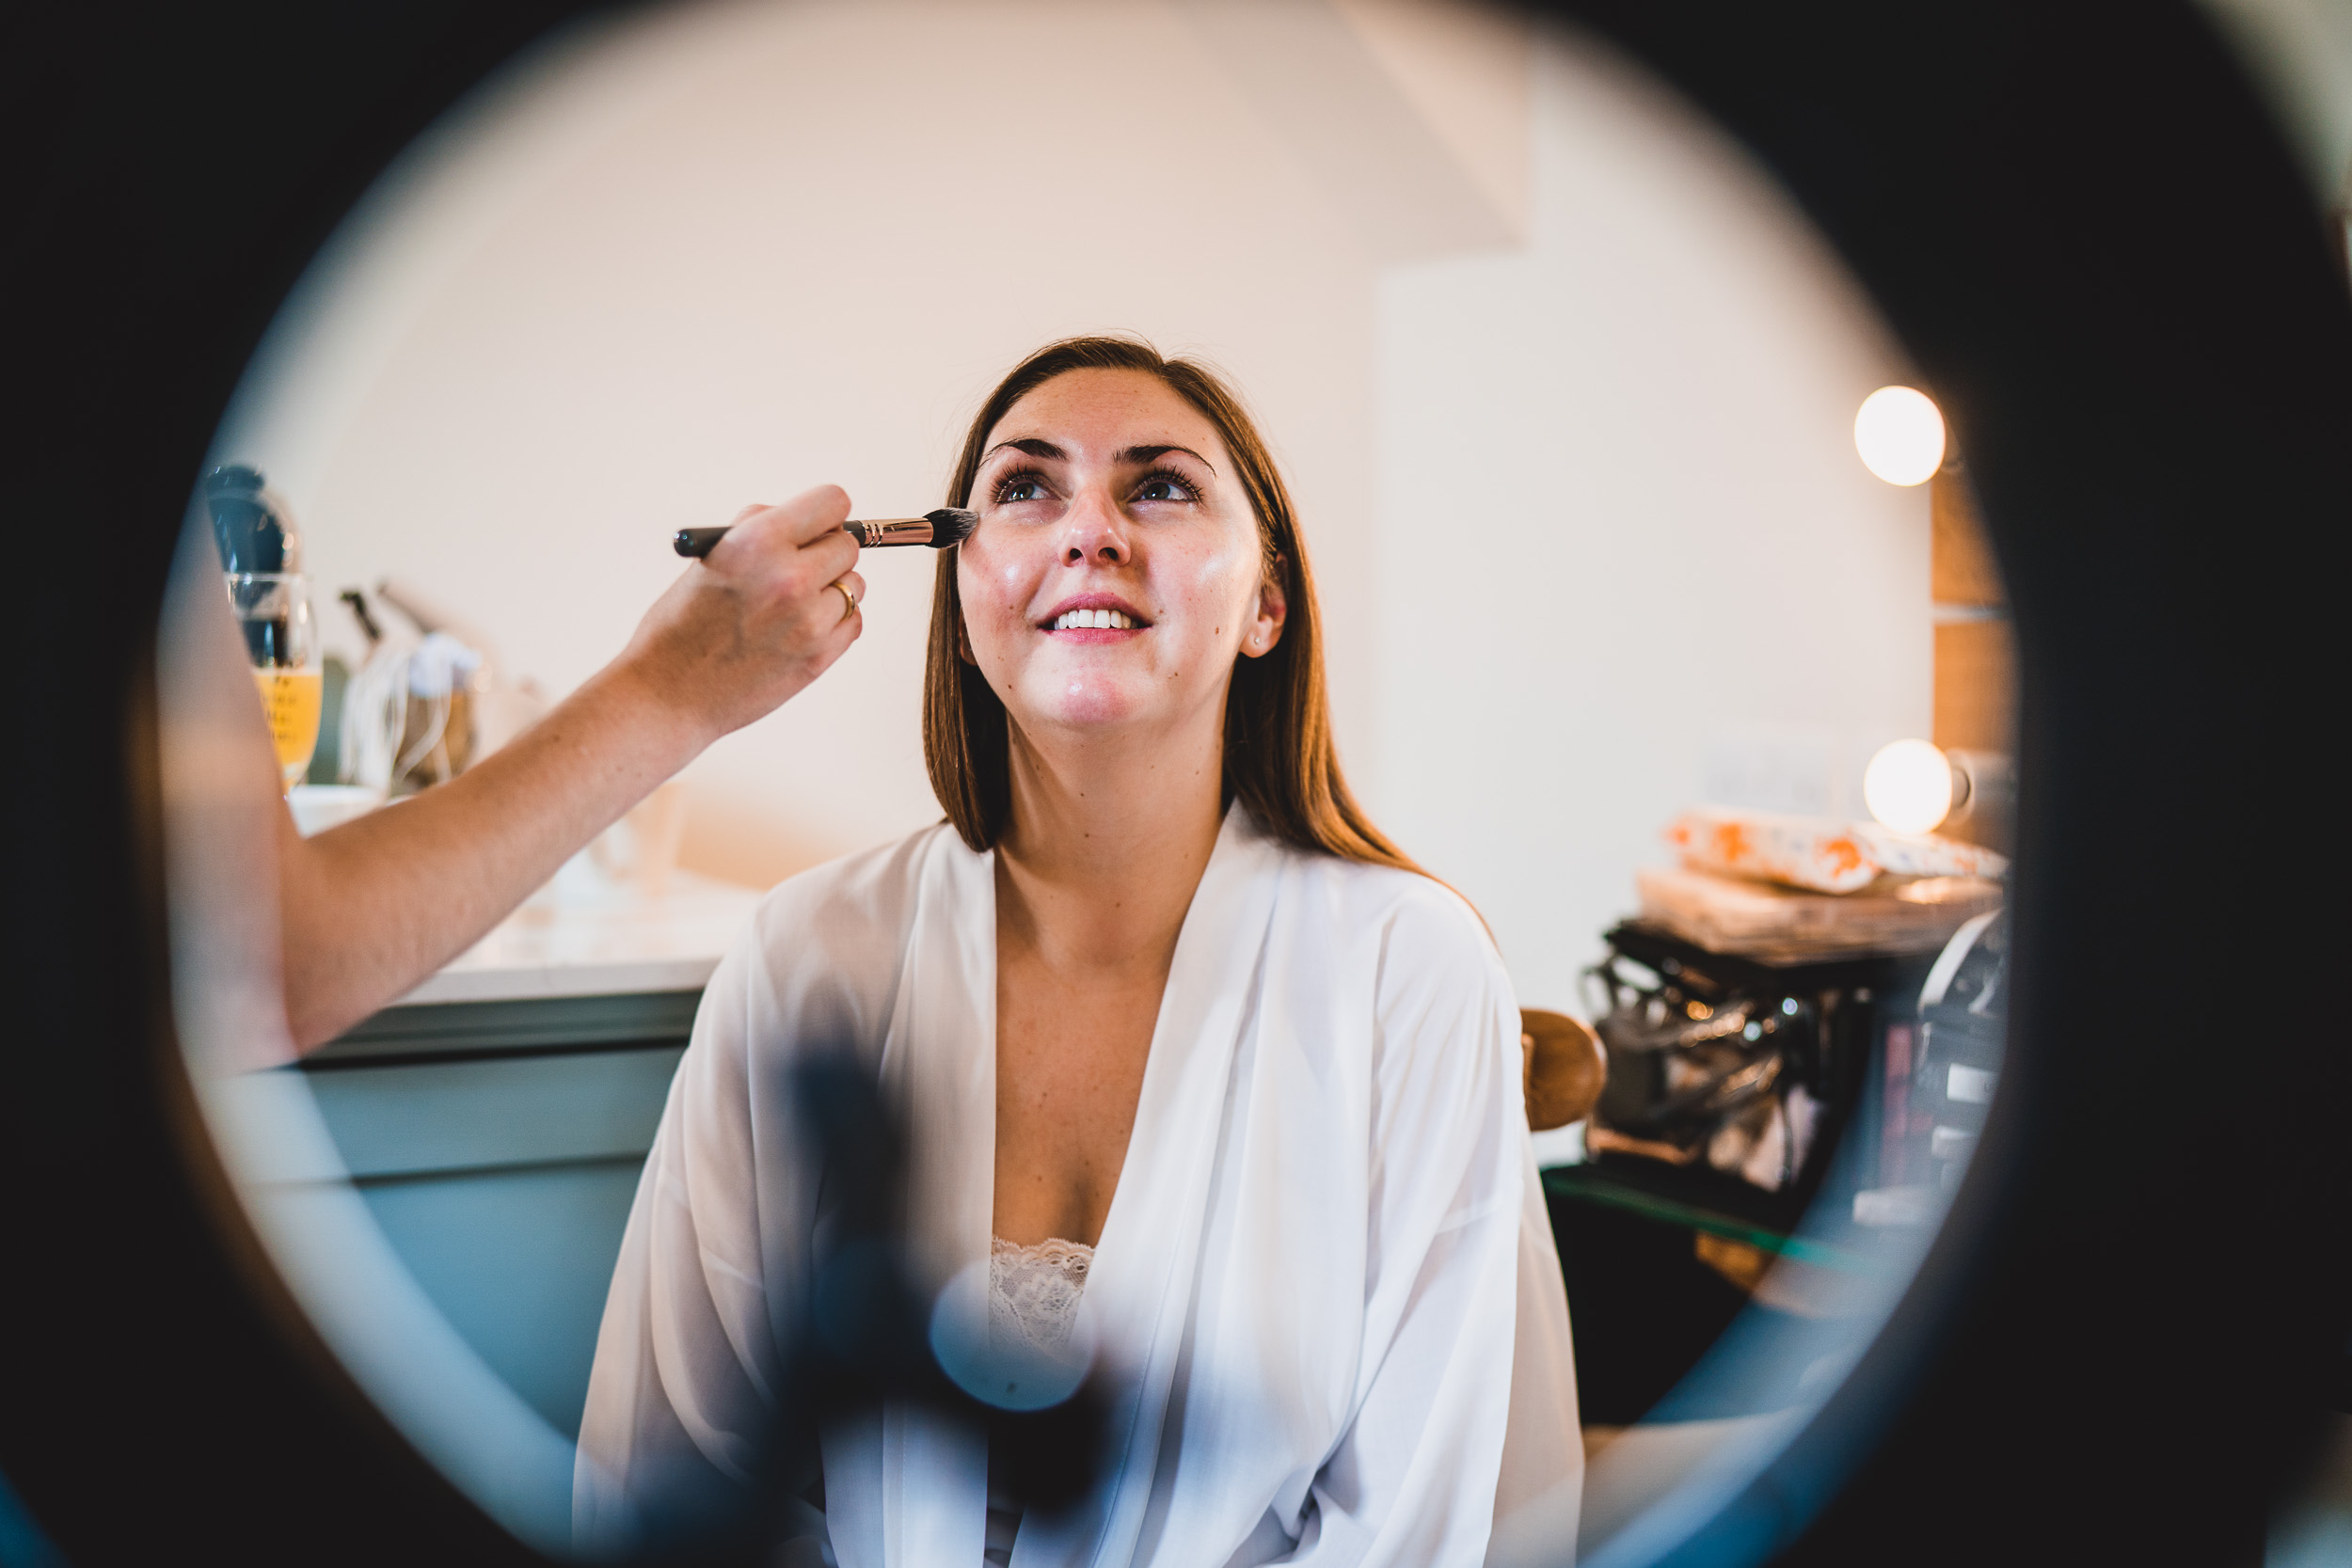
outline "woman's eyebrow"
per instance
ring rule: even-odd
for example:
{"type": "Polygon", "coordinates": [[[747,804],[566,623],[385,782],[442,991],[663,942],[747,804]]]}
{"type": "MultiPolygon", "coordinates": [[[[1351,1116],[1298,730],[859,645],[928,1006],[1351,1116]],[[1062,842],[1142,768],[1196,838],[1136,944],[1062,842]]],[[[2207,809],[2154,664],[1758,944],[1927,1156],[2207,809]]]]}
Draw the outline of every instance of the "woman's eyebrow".
{"type": "MultiPolygon", "coordinates": [[[[1214,475],[1217,472],[1216,466],[1192,449],[1169,443],[1133,446],[1119,452],[1116,460],[1122,465],[1135,466],[1148,465],[1171,452],[1180,452],[1199,462],[1214,475]]],[[[1062,449],[1041,438],[1025,437],[1000,442],[982,455],[980,462],[984,464],[998,452],[1010,448],[1041,460],[1064,461],[1068,455],[1062,449]]]]}
{"type": "Polygon", "coordinates": [[[1015,450],[1041,460],[1064,460],[1067,454],[1061,449],[1043,439],[1031,437],[1012,439],[999,443],[985,452],[980,460],[983,464],[997,452],[1009,449],[1015,450]]]}
{"type": "Polygon", "coordinates": [[[1119,454],[1119,459],[1122,464],[1136,465],[1149,464],[1170,452],[1181,452],[1199,462],[1213,474],[1216,474],[1216,467],[1195,451],[1174,444],[1131,446],[1119,454]]]}

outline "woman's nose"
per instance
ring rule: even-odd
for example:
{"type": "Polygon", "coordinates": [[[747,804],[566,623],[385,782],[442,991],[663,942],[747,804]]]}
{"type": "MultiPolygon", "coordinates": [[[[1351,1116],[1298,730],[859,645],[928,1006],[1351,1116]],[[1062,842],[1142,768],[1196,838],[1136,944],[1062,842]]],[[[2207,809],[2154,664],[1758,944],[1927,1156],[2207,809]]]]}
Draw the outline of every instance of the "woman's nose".
{"type": "Polygon", "coordinates": [[[1081,491],[1065,515],[1061,557],[1066,565],[1123,563],[1131,558],[1126,519],[1107,492],[1093,486],[1081,491]]]}

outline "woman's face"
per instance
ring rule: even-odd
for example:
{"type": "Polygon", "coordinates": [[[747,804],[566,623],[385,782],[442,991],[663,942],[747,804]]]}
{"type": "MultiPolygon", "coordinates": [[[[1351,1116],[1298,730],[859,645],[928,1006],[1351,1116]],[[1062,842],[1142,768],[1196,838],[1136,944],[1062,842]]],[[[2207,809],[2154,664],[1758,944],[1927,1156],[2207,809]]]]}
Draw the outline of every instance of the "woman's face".
{"type": "Polygon", "coordinates": [[[1022,397],[989,434],[970,500],[980,520],[959,550],[959,584],[971,654],[1018,726],[1034,739],[1054,732],[1141,735],[1218,718],[1235,656],[1261,657],[1279,639],[1284,609],[1279,587],[1263,583],[1259,526],[1214,425],[1156,377],[1140,372],[1084,370],[1063,373],[1022,397]]]}

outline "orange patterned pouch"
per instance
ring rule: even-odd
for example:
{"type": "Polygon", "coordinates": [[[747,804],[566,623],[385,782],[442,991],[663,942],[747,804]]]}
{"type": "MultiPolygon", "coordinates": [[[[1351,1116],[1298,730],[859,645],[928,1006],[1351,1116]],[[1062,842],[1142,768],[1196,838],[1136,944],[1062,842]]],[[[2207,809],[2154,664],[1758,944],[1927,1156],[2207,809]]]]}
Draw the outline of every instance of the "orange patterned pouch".
{"type": "Polygon", "coordinates": [[[1980,847],[1932,835],[1899,834],[1874,824],[1845,825],[1835,821],[1720,807],[1702,807],[1681,814],[1663,834],[1686,868],[1831,894],[1855,893],[1882,877],[1962,877],[1997,879],[2006,874],[2007,859],[1980,847]]]}
{"type": "Polygon", "coordinates": [[[1684,813],[1668,827],[1664,835],[1686,867],[1835,894],[1859,891],[1881,874],[1881,865],[1851,829],[1834,822],[1756,812],[1705,807],[1684,813]]]}

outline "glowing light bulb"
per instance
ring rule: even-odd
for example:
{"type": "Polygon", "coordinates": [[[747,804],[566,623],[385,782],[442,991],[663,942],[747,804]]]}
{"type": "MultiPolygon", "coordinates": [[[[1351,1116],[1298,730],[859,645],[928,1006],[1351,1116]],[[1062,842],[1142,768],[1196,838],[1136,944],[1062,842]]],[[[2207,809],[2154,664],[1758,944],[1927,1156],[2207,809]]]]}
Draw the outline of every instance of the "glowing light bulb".
{"type": "Polygon", "coordinates": [[[1875,819],[1900,833],[1927,833],[1943,822],[1953,807],[1955,790],[1952,764],[1944,752],[1927,740],[1909,738],[1893,741],[1876,752],[1866,770],[1863,788],[1866,804],[1875,819]]]}
{"type": "Polygon", "coordinates": [[[1854,441],[1863,463],[1876,476],[1895,485],[1913,486],[1927,482],[1942,465],[1946,451],[1947,432],[1941,413],[1929,396],[1909,387],[1892,386],[1874,390],[1862,404],[1854,421],[1854,441]]]}

